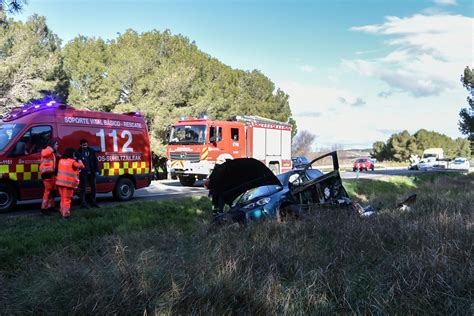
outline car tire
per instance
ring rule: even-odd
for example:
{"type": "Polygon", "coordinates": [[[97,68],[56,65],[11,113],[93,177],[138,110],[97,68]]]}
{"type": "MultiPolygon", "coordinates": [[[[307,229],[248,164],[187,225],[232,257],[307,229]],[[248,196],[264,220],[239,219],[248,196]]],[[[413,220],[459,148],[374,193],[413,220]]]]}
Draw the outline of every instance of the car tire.
{"type": "Polygon", "coordinates": [[[113,196],[116,200],[121,201],[128,201],[132,199],[134,194],[135,188],[133,183],[130,179],[126,178],[120,178],[117,183],[115,187],[113,192],[113,196]]]}
{"type": "Polygon", "coordinates": [[[370,170],[371,168],[371,171],[374,171],[374,166],[371,166],[370,170]]]}
{"type": "Polygon", "coordinates": [[[353,172],[356,172],[357,170],[357,168],[353,168],[353,172]]]}
{"type": "Polygon", "coordinates": [[[179,180],[181,184],[181,185],[185,186],[192,187],[196,181],[195,177],[191,176],[179,176],[179,180]]]}
{"type": "Polygon", "coordinates": [[[15,207],[17,202],[17,198],[15,190],[11,185],[0,183],[0,213],[9,211],[15,207]]]}

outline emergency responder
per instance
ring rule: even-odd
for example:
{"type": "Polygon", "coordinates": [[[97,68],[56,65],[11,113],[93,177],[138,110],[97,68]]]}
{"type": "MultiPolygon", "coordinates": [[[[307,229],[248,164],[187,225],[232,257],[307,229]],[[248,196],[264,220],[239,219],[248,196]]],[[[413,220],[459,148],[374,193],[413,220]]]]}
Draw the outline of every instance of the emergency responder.
{"type": "Polygon", "coordinates": [[[55,185],[56,177],[57,157],[58,141],[54,139],[50,139],[47,144],[46,148],[42,149],[41,154],[40,172],[44,187],[44,191],[41,208],[41,214],[48,215],[52,212],[54,212],[54,205],[55,185]]]}
{"type": "Polygon", "coordinates": [[[88,183],[91,189],[91,205],[94,207],[99,207],[96,201],[96,177],[100,175],[100,171],[97,157],[94,149],[88,146],[88,141],[85,139],[80,139],[80,147],[76,153],[77,159],[81,159],[85,167],[85,168],[81,170],[80,175],[80,192],[81,208],[88,208],[86,200],[86,190],[88,183]]]}
{"type": "Polygon", "coordinates": [[[78,186],[79,182],[79,174],[80,170],[84,168],[84,166],[81,160],[77,161],[75,159],[75,152],[74,148],[69,147],[71,148],[67,148],[59,161],[58,166],[58,171],[56,181],[56,185],[58,188],[61,197],[60,210],[61,215],[66,219],[70,216],[70,211],[72,199],[75,190],[78,186]]]}

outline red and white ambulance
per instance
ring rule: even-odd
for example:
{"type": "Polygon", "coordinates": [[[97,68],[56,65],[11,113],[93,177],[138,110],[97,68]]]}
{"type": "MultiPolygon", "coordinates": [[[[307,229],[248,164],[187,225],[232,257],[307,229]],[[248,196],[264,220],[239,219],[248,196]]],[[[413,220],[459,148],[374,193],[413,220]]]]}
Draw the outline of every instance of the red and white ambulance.
{"type": "Polygon", "coordinates": [[[83,110],[77,110],[70,106],[47,100],[38,103],[26,105],[11,111],[8,115],[4,116],[0,125],[0,211],[6,211],[14,207],[18,200],[36,199],[42,197],[43,187],[39,169],[41,149],[45,146],[49,139],[54,138],[59,141],[59,150],[60,155],[67,147],[79,148],[80,139],[87,139],[90,146],[96,150],[102,175],[97,177],[97,193],[113,192],[115,198],[122,201],[132,199],[134,190],[148,186],[152,181],[150,143],[146,123],[139,113],[116,114],[83,110]]]}
{"type": "Polygon", "coordinates": [[[228,121],[215,121],[207,119],[196,119],[180,120],[169,129],[167,152],[168,164],[168,170],[173,178],[178,177],[182,185],[191,186],[195,183],[196,179],[204,179],[209,176],[216,163],[222,163],[229,159],[250,157],[260,160],[277,174],[291,170],[291,125],[284,123],[256,116],[238,116],[228,121]]]}

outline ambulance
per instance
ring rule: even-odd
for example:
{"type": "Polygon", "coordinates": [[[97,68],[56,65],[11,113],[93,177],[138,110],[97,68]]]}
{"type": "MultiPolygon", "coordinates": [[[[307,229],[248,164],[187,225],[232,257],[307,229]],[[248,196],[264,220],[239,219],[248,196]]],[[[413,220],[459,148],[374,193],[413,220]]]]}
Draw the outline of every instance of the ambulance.
{"type": "Polygon", "coordinates": [[[257,116],[237,116],[227,121],[216,121],[205,118],[180,120],[175,124],[171,126],[168,132],[167,158],[168,158],[167,167],[171,177],[179,179],[181,184],[185,186],[193,186],[195,181],[207,178],[213,170],[216,163],[220,163],[237,158],[254,158],[260,160],[276,174],[282,173],[291,170],[292,166],[291,155],[291,132],[292,126],[289,124],[257,116]]]}
{"type": "Polygon", "coordinates": [[[131,200],[135,190],[149,186],[152,180],[150,143],[146,122],[138,112],[120,114],[78,110],[68,105],[58,103],[51,99],[16,108],[2,118],[0,125],[0,211],[7,211],[13,208],[18,200],[38,199],[42,197],[43,191],[43,185],[39,170],[41,151],[52,137],[59,141],[59,155],[68,147],[79,148],[80,139],[88,139],[89,146],[95,148],[101,173],[96,180],[98,193],[105,193],[112,192],[115,199],[122,201],[131,200]]]}

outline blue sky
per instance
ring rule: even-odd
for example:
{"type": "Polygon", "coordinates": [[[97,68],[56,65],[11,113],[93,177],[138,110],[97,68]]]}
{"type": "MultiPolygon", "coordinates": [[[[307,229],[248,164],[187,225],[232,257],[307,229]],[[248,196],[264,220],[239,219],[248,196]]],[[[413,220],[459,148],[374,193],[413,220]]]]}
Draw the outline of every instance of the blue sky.
{"type": "Polygon", "coordinates": [[[316,135],[316,146],[321,148],[339,144],[347,148],[368,147],[376,140],[386,140],[391,133],[407,129],[411,132],[424,128],[444,133],[452,137],[462,136],[457,129],[458,112],[466,103],[467,91],[459,84],[459,78],[465,66],[473,66],[474,13],[472,1],[448,0],[419,1],[411,0],[394,1],[370,0],[299,1],[295,0],[263,1],[181,1],[37,0],[30,0],[23,13],[14,17],[22,20],[34,13],[45,16],[50,27],[65,43],[79,34],[110,39],[129,28],[139,31],[170,29],[173,34],[182,34],[195,41],[200,49],[232,67],[248,70],[259,69],[290,96],[290,105],[300,130],[307,130],[316,135]]]}

